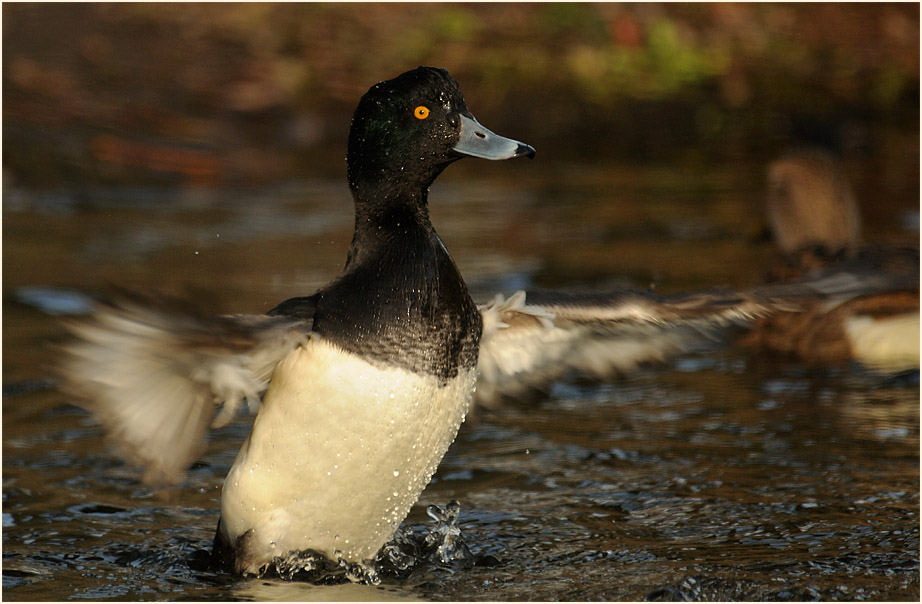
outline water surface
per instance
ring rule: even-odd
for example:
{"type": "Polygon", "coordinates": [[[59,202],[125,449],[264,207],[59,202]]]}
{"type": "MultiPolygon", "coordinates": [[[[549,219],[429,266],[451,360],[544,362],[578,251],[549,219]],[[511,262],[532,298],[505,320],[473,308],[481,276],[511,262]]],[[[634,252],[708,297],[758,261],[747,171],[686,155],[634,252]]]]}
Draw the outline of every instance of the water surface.
{"type": "MultiPolygon", "coordinates": [[[[197,599],[304,600],[433,599],[437,600],[752,599],[919,600],[919,375],[883,376],[855,366],[808,368],[789,360],[756,357],[737,350],[690,356],[602,384],[572,378],[553,385],[546,397],[477,416],[465,426],[407,522],[426,523],[425,505],[460,501],[463,537],[474,552],[493,562],[457,573],[435,569],[403,585],[318,587],[275,580],[241,580],[205,571],[189,561],[211,546],[222,481],[250,425],[244,418],[213,434],[207,452],[180,487],[156,493],[138,483],[139,474],[112,456],[94,419],[49,387],[49,367],[62,332],[57,318],[34,307],[43,300],[70,301],[58,292],[23,288],[54,287],[94,294],[114,285],[181,295],[214,312],[264,312],[286,297],[306,294],[330,281],[343,264],[352,228],[351,201],[342,181],[309,180],[255,190],[5,190],[3,222],[3,598],[9,600],[197,599]]],[[[702,172],[669,167],[637,169],[611,164],[538,168],[538,163],[462,163],[449,169],[430,194],[432,218],[478,300],[532,286],[586,290],[628,284],[669,292],[721,285],[741,287],[757,282],[769,260],[770,244],[758,239],[759,167],[724,166],[702,172]]],[[[916,233],[899,230],[918,200],[895,200],[892,211],[869,226],[872,235],[916,233]]]]}

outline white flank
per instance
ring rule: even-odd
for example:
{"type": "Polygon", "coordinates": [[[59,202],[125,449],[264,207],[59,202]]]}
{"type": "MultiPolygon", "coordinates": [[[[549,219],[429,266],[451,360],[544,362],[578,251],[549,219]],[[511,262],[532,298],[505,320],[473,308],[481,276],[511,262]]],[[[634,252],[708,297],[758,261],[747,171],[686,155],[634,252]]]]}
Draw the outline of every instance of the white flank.
{"type": "Polygon", "coordinates": [[[889,371],[896,371],[918,367],[920,359],[920,317],[918,313],[912,313],[883,318],[878,318],[862,315],[852,317],[846,322],[845,327],[854,358],[869,366],[889,371]]]}
{"type": "Polygon", "coordinates": [[[347,354],[322,339],[314,339],[289,354],[277,366],[250,435],[226,478],[222,498],[222,525],[229,544],[251,529],[243,572],[255,573],[272,558],[296,550],[312,549],[333,557],[357,561],[372,558],[398,527],[424,489],[455,436],[468,410],[477,375],[469,369],[442,387],[437,378],[410,373],[400,369],[381,369],[347,354]]]}

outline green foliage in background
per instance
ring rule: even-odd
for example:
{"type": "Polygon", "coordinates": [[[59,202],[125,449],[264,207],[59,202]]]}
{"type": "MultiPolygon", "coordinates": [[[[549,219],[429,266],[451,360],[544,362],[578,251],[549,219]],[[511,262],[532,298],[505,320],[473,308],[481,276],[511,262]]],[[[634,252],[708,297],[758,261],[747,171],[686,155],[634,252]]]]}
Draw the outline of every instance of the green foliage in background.
{"type": "MultiPolygon", "coordinates": [[[[391,3],[156,3],[46,4],[4,4],[3,9],[4,139],[27,154],[36,131],[78,148],[100,132],[215,148],[240,147],[232,159],[243,173],[262,174],[278,161],[259,163],[265,150],[317,148],[341,141],[349,112],[369,85],[423,63],[447,67],[460,82],[480,117],[555,140],[571,140],[575,147],[655,154],[683,146],[748,152],[767,136],[788,137],[778,125],[802,118],[833,124],[860,118],[918,133],[919,77],[919,4],[825,4],[391,3]]],[[[29,171],[17,154],[4,153],[11,170],[29,171]]],[[[92,161],[92,150],[70,162],[92,161]]]]}

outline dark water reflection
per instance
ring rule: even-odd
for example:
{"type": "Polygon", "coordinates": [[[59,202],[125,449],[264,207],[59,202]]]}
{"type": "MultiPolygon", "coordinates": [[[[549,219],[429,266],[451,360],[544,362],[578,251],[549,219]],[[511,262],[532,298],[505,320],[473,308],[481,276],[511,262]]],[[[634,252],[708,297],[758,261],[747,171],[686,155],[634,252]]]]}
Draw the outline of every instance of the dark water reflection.
{"type": "MultiPolygon", "coordinates": [[[[917,600],[919,596],[919,392],[917,376],[881,376],[853,367],[811,369],[775,359],[753,358],[734,351],[691,357],[606,384],[571,381],[555,385],[547,399],[478,416],[466,425],[409,520],[423,524],[425,504],[461,501],[463,534],[474,552],[495,557],[499,564],[451,574],[439,571],[409,586],[321,588],[277,581],[239,581],[189,567],[194,553],[209,546],[217,517],[220,484],[249,426],[245,420],[218,431],[185,485],[159,494],[138,485],[138,474],[110,456],[94,420],[47,387],[47,367],[60,332],[56,319],[19,301],[25,286],[55,286],[95,292],[114,284],[184,294],[210,310],[256,312],[325,284],[340,269],[351,234],[351,201],[340,182],[315,181],[252,191],[162,191],[6,192],[4,197],[3,404],[3,598],[9,600],[111,599],[304,600],[438,599],[442,600],[763,599],[917,600]]],[[[528,165],[461,164],[449,171],[431,192],[433,218],[478,299],[532,285],[586,289],[629,283],[671,291],[716,285],[742,286],[756,282],[768,260],[769,244],[757,241],[758,170],[717,170],[704,173],[583,167],[536,175],[528,165]]],[[[871,232],[893,232],[916,199],[894,204],[891,223],[871,224],[871,232]]]]}

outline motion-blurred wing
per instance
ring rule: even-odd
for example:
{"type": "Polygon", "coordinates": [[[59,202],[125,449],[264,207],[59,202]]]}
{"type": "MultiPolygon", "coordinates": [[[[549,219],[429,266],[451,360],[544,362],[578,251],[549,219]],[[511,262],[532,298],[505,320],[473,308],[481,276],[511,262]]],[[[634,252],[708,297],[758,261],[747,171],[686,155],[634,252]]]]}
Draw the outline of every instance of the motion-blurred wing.
{"type": "Polygon", "coordinates": [[[495,406],[505,397],[514,397],[541,387],[570,370],[600,377],[627,372],[646,362],[659,362],[719,338],[726,328],[769,313],[779,304],[769,298],[723,291],[712,291],[672,297],[661,297],[649,292],[625,290],[599,294],[516,293],[507,300],[500,296],[481,309],[484,319],[484,329],[478,365],[479,373],[476,398],[478,404],[489,408],[495,406]]]}
{"type": "Polygon", "coordinates": [[[209,424],[215,427],[227,424],[245,400],[254,410],[277,362],[310,336],[311,321],[283,316],[246,315],[205,318],[157,309],[131,300],[100,306],[90,318],[67,325],[75,339],[65,346],[59,368],[64,389],[101,420],[110,436],[119,446],[124,456],[147,469],[143,480],[153,484],[174,483],[180,480],[188,466],[201,451],[209,424]]]}

